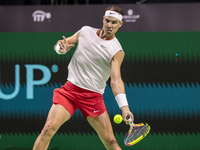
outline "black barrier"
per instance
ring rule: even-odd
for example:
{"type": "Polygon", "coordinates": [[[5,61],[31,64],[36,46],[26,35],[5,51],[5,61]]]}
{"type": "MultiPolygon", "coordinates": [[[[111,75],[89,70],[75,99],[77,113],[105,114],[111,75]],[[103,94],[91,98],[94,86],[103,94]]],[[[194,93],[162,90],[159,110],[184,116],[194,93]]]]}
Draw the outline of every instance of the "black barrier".
{"type": "MultiPolygon", "coordinates": [[[[2,20],[0,26],[0,32],[74,32],[80,29],[82,26],[87,25],[99,28],[101,28],[102,24],[102,16],[104,15],[104,11],[109,5],[72,5],[68,6],[12,6],[0,7],[0,20],[2,20]]],[[[198,14],[200,14],[200,4],[169,4],[165,5],[161,4],[153,4],[149,5],[145,4],[141,5],[117,5],[122,8],[124,12],[123,20],[124,24],[122,28],[118,31],[184,31],[200,31],[200,18],[198,14]]]]}

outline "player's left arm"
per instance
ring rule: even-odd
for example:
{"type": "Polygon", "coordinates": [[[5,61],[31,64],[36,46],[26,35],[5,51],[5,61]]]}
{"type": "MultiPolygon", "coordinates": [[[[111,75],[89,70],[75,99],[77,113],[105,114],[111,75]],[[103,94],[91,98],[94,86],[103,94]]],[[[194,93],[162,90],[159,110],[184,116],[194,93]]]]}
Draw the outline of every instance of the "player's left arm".
{"type": "MultiPolygon", "coordinates": [[[[119,94],[125,94],[125,90],[124,83],[121,77],[121,65],[123,61],[124,55],[125,54],[121,51],[118,51],[114,56],[111,61],[110,74],[111,82],[110,82],[113,93],[115,97],[119,94]]],[[[133,114],[131,113],[128,105],[121,107],[122,112],[123,120],[128,123],[128,119],[127,121],[126,117],[129,116],[133,119],[131,120],[135,119],[133,118],[133,114]]]]}

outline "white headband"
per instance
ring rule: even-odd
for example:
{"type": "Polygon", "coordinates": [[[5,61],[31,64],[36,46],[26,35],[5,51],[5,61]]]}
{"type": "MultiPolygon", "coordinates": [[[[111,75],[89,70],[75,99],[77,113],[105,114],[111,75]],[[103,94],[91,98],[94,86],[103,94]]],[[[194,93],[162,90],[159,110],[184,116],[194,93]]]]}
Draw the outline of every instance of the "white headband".
{"type": "Polygon", "coordinates": [[[117,12],[111,10],[107,10],[105,13],[105,16],[109,16],[117,19],[120,21],[122,21],[122,15],[117,12]]]}

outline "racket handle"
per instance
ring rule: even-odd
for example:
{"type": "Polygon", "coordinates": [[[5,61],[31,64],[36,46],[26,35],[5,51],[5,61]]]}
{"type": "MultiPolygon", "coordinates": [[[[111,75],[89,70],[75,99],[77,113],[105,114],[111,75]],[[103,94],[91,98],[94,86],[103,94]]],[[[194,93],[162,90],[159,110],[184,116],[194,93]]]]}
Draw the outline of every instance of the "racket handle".
{"type": "Polygon", "coordinates": [[[125,118],[129,121],[129,125],[132,126],[133,126],[134,122],[133,124],[133,121],[130,116],[128,116],[125,118]]]}

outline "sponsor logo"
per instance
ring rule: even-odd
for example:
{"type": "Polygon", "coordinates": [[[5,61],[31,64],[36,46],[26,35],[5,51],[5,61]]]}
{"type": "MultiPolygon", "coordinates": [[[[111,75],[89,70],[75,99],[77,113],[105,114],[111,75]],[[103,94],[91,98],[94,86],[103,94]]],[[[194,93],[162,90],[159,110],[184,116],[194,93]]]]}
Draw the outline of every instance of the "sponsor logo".
{"type": "Polygon", "coordinates": [[[35,22],[42,22],[46,19],[44,18],[49,19],[51,18],[51,13],[49,12],[45,12],[41,10],[37,10],[35,11],[34,11],[32,15],[34,23],[35,22]]]}
{"type": "Polygon", "coordinates": [[[129,9],[127,12],[128,15],[124,15],[123,18],[125,22],[136,22],[138,18],[139,20],[140,16],[141,15],[134,15],[134,13],[132,9],[129,9]]]}
{"type": "Polygon", "coordinates": [[[94,113],[96,113],[100,111],[101,110],[97,110],[95,111],[94,109],[94,113]]]}
{"type": "MultiPolygon", "coordinates": [[[[34,86],[47,84],[50,81],[52,74],[51,72],[55,73],[58,72],[58,67],[56,64],[52,65],[51,70],[48,67],[44,65],[36,64],[25,64],[26,70],[26,98],[29,99],[34,99],[34,86]],[[42,79],[39,80],[35,80],[34,77],[34,70],[36,70],[36,69],[41,71],[43,74],[43,75],[42,79]]],[[[20,90],[20,66],[21,65],[17,64],[15,66],[15,84],[14,90],[13,92],[8,94],[9,93],[3,93],[0,86],[0,99],[5,100],[10,100],[16,97],[18,94],[20,90]]],[[[1,77],[1,73],[0,71],[0,75],[1,77]]]]}
{"type": "Polygon", "coordinates": [[[111,12],[109,13],[110,15],[114,14],[116,14],[111,12]]]}
{"type": "Polygon", "coordinates": [[[103,48],[108,48],[103,45],[100,46],[103,48]]]}

